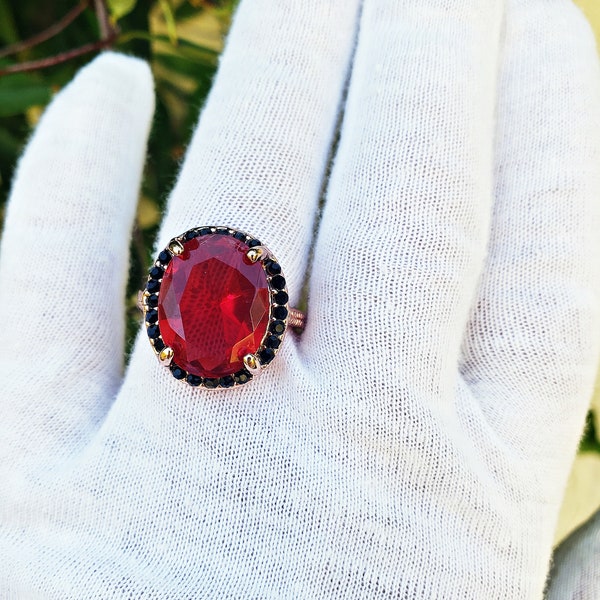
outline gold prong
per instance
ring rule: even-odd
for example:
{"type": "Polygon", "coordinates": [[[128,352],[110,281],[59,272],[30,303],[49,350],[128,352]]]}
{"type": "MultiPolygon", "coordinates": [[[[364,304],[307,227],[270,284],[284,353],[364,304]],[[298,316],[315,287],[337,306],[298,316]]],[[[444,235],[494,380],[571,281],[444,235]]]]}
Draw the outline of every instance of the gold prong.
{"type": "Polygon", "coordinates": [[[243,357],[243,362],[247,370],[254,376],[261,372],[260,366],[258,361],[255,355],[251,354],[248,354],[243,357]]]}
{"type": "Polygon", "coordinates": [[[253,263],[255,263],[260,260],[264,260],[267,256],[267,252],[265,247],[260,246],[256,246],[249,249],[246,254],[247,258],[253,263]]]}
{"type": "Polygon", "coordinates": [[[169,347],[164,347],[159,353],[158,357],[160,362],[163,366],[169,366],[173,358],[173,350],[169,347]]]}
{"type": "Polygon", "coordinates": [[[179,240],[175,239],[174,239],[169,242],[168,248],[169,250],[174,256],[178,256],[182,254],[184,250],[184,248],[182,244],[179,240]]]}

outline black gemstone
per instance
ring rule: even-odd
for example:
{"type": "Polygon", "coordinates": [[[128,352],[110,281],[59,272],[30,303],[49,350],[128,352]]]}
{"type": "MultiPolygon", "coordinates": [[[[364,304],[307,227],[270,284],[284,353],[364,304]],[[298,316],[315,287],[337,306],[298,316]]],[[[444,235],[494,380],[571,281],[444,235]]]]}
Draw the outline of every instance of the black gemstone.
{"type": "Polygon", "coordinates": [[[196,375],[192,374],[188,374],[186,378],[187,383],[195,387],[195,386],[199,386],[202,382],[202,378],[196,375]]]}
{"type": "Polygon", "coordinates": [[[285,323],[282,321],[277,320],[272,322],[269,328],[270,331],[276,334],[281,335],[285,330],[285,323]]]}
{"type": "Polygon", "coordinates": [[[153,340],[153,344],[156,351],[159,352],[165,348],[165,345],[162,339],[158,338],[153,340]]]}
{"type": "Polygon", "coordinates": [[[198,237],[199,233],[197,230],[191,230],[187,232],[186,231],[185,238],[186,240],[190,240],[195,238],[198,237]]]}
{"type": "Polygon", "coordinates": [[[237,231],[233,236],[236,239],[244,242],[246,239],[246,235],[242,232],[237,231]]]}
{"type": "Polygon", "coordinates": [[[277,276],[272,277],[271,282],[270,280],[271,285],[274,289],[281,290],[285,289],[286,282],[284,277],[280,275],[275,275],[277,276]]]}
{"type": "Polygon", "coordinates": [[[160,331],[158,325],[152,325],[147,328],[147,333],[149,337],[153,339],[158,337],[160,335],[160,331]]]}
{"type": "Polygon", "coordinates": [[[155,324],[158,319],[158,314],[157,310],[153,309],[153,310],[148,311],[145,318],[146,322],[153,324],[154,322],[155,324]]]}
{"type": "Polygon", "coordinates": [[[264,348],[264,349],[258,352],[258,356],[261,363],[263,365],[270,363],[273,359],[275,355],[275,353],[273,349],[269,348],[264,348]]]}
{"type": "Polygon", "coordinates": [[[153,293],[158,292],[160,288],[160,284],[157,280],[153,279],[152,279],[147,282],[147,284],[146,288],[148,292],[153,293]]]}
{"type": "Polygon", "coordinates": [[[228,235],[229,234],[229,230],[220,228],[216,230],[216,234],[224,235],[228,235]]]}
{"type": "Polygon", "coordinates": [[[278,319],[282,320],[286,318],[288,314],[288,309],[284,306],[277,306],[273,308],[273,312],[272,313],[275,318],[278,319]]]}
{"type": "Polygon", "coordinates": [[[233,387],[234,383],[234,377],[232,376],[224,376],[226,377],[222,377],[220,381],[220,385],[225,388],[233,387]]]}
{"type": "Polygon", "coordinates": [[[166,250],[164,250],[159,253],[158,258],[159,262],[163,264],[167,264],[171,261],[172,257],[171,253],[166,250]]]}
{"type": "Polygon", "coordinates": [[[236,383],[241,384],[247,383],[251,378],[252,380],[252,375],[247,371],[245,369],[234,374],[234,379],[236,383]]]}
{"type": "Polygon", "coordinates": [[[220,379],[210,378],[208,378],[204,380],[204,386],[211,389],[218,387],[220,379]]]}
{"type": "Polygon", "coordinates": [[[210,234],[211,232],[210,228],[206,227],[199,229],[199,235],[202,236],[210,234]]]}
{"type": "Polygon", "coordinates": [[[156,308],[158,305],[158,296],[156,295],[152,295],[147,298],[146,302],[149,307],[156,308]]]}
{"type": "Polygon", "coordinates": [[[284,291],[278,291],[278,292],[274,294],[273,298],[274,298],[275,303],[282,305],[283,305],[287,303],[289,299],[288,294],[284,291]]]}
{"type": "Polygon", "coordinates": [[[256,239],[251,239],[251,240],[247,242],[248,247],[252,248],[253,247],[261,245],[260,241],[256,239]]]}
{"type": "Polygon", "coordinates": [[[173,376],[174,377],[179,380],[184,379],[186,376],[186,371],[181,368],[177,365],[175,364],[171,364],[170,369],[173,376]]]}
{"type": "Polygon", "coordinates": [[[150,269],[149,274],[152,279],[160,279],[162,278],[164,274],[164,270],[160,267],[155,266],[150,269]]]}
{"type": "Polygon", "coordinates": [[[277,262],[270,260],[269,260],[266,265],[267,270],[270,275],[279,275],[281,272],[281,266],[277,262]]]}
{"type": "Polygon", "coordinates": [[[276,349],[280,346],[281,342],[280,338],[275,335],[269,335],[265,342],[265,345],[270,348],[276,349]]]}

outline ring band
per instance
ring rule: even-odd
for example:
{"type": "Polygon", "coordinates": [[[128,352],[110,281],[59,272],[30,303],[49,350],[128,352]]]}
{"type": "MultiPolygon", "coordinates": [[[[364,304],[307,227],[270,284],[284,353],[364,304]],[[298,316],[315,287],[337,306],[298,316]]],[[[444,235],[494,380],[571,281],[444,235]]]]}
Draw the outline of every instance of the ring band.
{"type": "Polygon", "coordinates": [[[226,388],[247,383],[259,374],[275,358],[288,328],[301,332],[305,325],[306,317],[302,311],[288,306],[287,284],[280,265],[271,251],[256,238],[238,230],[221,226],[205,226],[191,229],[173,238],[159,254],[150,270],[145,289],[139,294],[139,305],[143,311],[147,334],[153,349],[161,364],[167,367],[176,379],[186,381],[189,385],[210,388],[226,388]]]}
{"type": "Polygon", "coordinates": [[[288,319],[288,326],[292,328],[297,329],[301,331],[305,328],[306,316],[304,312],[298,309],[294,308],[289,308],[288,319]]]}

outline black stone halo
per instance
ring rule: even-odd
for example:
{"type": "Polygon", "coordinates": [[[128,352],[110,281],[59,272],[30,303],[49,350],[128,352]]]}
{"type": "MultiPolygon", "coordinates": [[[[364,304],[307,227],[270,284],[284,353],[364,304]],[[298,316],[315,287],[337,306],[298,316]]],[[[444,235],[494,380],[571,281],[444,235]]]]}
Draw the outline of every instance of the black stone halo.
{"type": "Polygon", "coordinates": [[[271,363],[280,347],[289,326],[301,332],[304,326],[305,316],[301,311],[288,307],[288,296],[285,278],[280,265],[274,256],[258,239],[241,231],[223,226],[204,226],[190,229],[170,240],[166,247],[159,253],[149,272],[146,285],[139,297],[139,304],[144,316],[146,331],[153,349],[161,364],[168,368],[175,379],[185,381],[191,386],[201,386],[208,389],[227,388],[247,383],[260,373],[264,367],[271,363]],[[167,346],[162,336],[159,321],[160,290],[163,278],[171,262],[184,252],[186,243],[198,237],[217,235],[231,236],[247,246],[248,252],[247,256],[251,262],[260,262],[265,272],[269,295],[269,316],[266,331],[255,353],[244,357],[244,368],[232,374],[217,378],[205,377],[187,371],[177,364],[173,349],[167,346]]]}

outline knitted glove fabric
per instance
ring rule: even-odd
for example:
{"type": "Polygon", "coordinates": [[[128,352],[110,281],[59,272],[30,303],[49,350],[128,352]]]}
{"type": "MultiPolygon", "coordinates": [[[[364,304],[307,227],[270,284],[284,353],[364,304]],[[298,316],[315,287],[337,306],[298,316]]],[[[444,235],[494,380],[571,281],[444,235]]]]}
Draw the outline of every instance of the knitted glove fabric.
{"type": "Polygon", "coordinates": [[[553,566],[547,594],[547,600],[596,600],[600,595],[600,510],[562,542],[554,554],[553,566]]]}
{"type": "Polygon", "coordinates": [[[189,227],[221,223],[253,233],[270,246],[285,270],[292,306],[297,303],[312,242],[315,254],[309,275],[309,326],[300,338],[289,335],[276,361],[251,384],[217,392],[185,386],[158,364],[143,333],[122,373],[122,303],[130,228],[152,110],[151,80],[145,64],[109,53],[90,64],[47,110],[21,161],[7,214],[0,264],[0,302],[5,318],[0,356],[3,413],[0,428],[0,587],[8,598],[541,598],[548,569],[554,526],[592,388],[599,351],[600,77],[592,34],[579,12],[568,1],[379,0],[288,3],[258,0],[240,5],[212,91],[192,140],[157,241],[157,248],[189,227]],[[315,215],[341,108],[343,117],[318,236],[312,241],[315,215]]]}

